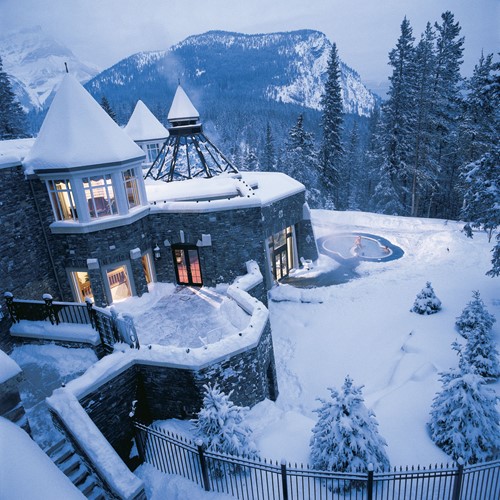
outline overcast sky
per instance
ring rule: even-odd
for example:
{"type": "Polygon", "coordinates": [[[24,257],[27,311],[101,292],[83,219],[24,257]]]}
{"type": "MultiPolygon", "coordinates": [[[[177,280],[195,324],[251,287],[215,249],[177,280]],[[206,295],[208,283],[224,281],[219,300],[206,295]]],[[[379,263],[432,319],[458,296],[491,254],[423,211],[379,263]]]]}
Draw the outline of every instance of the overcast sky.
{"type": "Polygon", "coordinates": [[[81,59],[103,69],[136,52],[165,49],[190,35],[216,29],[249,33],[264,33],[308,28],[322,31],[337,45],[341,59],[360,73],[363,80],[370,82],[380,82],[388,77],[388,53],[394,46],[398,37],[402,19],[406,15],[410,21],[417,39],[428,21],[439,21],[442,11],[451,10],[462,27],[462,34],[465,38],[465,59],[462,72],[468,76],[483,50],[487,53],[500,51],[500,0],[221,0],[0,0],[0,33],[38,25],[46,32],[67,46],[81,59]]]}

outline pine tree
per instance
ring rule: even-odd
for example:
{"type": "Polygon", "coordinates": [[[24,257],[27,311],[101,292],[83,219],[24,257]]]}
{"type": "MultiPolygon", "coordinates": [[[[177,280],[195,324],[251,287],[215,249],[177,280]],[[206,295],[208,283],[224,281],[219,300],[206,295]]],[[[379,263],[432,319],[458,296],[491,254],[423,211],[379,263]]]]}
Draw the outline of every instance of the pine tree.
{"type": "Polygon", "coordinates": [[[495,73],[496,66],[493,62],[493,53],[486,56],[482,54],[478,63],[475,67],[471,78],[466,81],[467,94],[464,103],[463,115],[460,121],[460,132],[461,154],[464,164],[468,164],[477,160],[492,148],[500,135],[500,92],[495,87],[495,80],[500,78],[495,73]]]}
{"type": "Polygon", "coordinates": [[[389,63],[392,68],[392,74],[389,78],[390,82],[390,88],[388,94],[388,98],[382,107],[382,132],[380,136],[382,152],[380,164],[384,164],[394,191],[398,194],[400,204],[404,207],[404,213],[408,213],[409,172],[412,154],[414,111],[414,44],[414,39],[410,23],[405,17],[401,25],[401,33],[395,48],[389,54],[389,63]]]}
{"type": "Polygon", "coordinates": [[[441,374],[442,390],[435,396],[430,414],[431,418],[428,424],[432,440],[455,460],[461,458],[467,463],[473,464],[493,458],[500,450],[500,415],[496,407],[498,398],[493,390],[487,386],[484,378],[474,372],[474,368],[463,365],[461,369],[455,369],[441,374]]]}
{"type": "Polygon", "coordinates": [[[313,429],[313,435],[310,442],[310,461],[313,469],[352,472],[358,470],[367,470],[368,464],[372,463],[376,472],[389,467],[389,461],[385,451],[386,442],[378,433],[378,425],[373,412],[365,406],[361,391],[363,386],[354,386],[351,378],[347,376],[340,392],[330,387],[331,399],[327,401],[320,399],[322,406],[316,410],[319,416],[316,424],[313,429]]]}
{"type": "Polygon", "coordinates": [[[413,140],[409,170],[411,185],[411,200],[410,215],[415,216],[426,214],[426,206],[432,198],[428,195],[435,191],[438,171],[438,167],[435,160],[436,152],[432,123],[433,111],[433,104],[431,86],[435,70],[436,59],[434,46],[435,34],[430,23],[427,23],[426,29],[415,49],[414,57],[413,76],[414,103],[413,140]]]}
{"type": "Polygon", "coordinates": [[[442,24],[435,23],[436,33],[436,64],[432,86],[433,112],[433,128],[434,140],[437,146],[435,160],[438,166],[440,174],[437,185],[434,208],[430,215],[453,218],[457,215],[460,205],[460,197],[457,189],[458,171],[460,164],[458,129],[462,105],[462,88],[463,80],[460,74],[460,68],[462,61],[464,38],[460,36],[461,28],[451,12],[447,11],[441,15],[442,24]]]}
{"type": "Polygon", "coordinates": [[[430,282],[427,282],[425,287],[418,293],[411,310],[413,312],[424,315],[428,315],[436,313],[441,309],[441,301],[437,297],[434,291],[430,282]]]}
{"type": "Polygon", "coordinates": [[[467,338],[471,331],[477,329],[487,332],[491,331],[493,325],[496,320],[495,317],[488,312],[484,303],[480,296],[479,291],[473,291],[473,300],[468,303],[456,321],[457,328],[463,337],[467,338]]]}
{"type": "Polygon", "coordinates": [[[203,401],[203,406],[193,422],[199,437],[210,451],[229,454],[253,459],[259,457],[255,445],[251,440],[251,431],[244,421],[248,408],[234,405],[230,398],[232,391],[227,396],[216,384],[212,385],[204,385],[205,391],[203,401]]]}
{"type": "Polygon", "coordinates": [[[260,170],[260,167],[258,158],[254,149],[250,146],[248,146],[246,150],[246,154],[245,154],[243,162],[244,162],[244,170],[249,171],[256,171],[260,170]]]}
{"type": "Polygon", "coordinates": [[[342,137],[343,108],[340,75],[341,77],[340,66],[336,45],[334,42],[330,52],[327,69],[327,78],[321,100],[320,104],[322,108],[322,126],[323,136],[321,165],[322,169],[322,184],[325,195],[333,201],[335,205],[339,206],[340,197],[341,179],[340,171],[341,167],[341,159],[343,154],[342,137]]]}
{"type": "Polygon", "coordinates": [[[499,354],[496,348],[496,345],[490,330],[485,330],[478,326],[468,332],[467,340],[465,346],[460,351],[462,363],[473,366],[476,373],[486,379],[497,379],[500,375],[500,369],[499,354]]]}
{"type": "MultiPolygon", "coordinates": [[[[491,150],[483,155],[478,161],[471,163],[464,168],[461,174],[465,188],[464,205],[461,215],[463,219],[467,221],[472,228],[478,228],[487,231],[490,240],[494,230],[500,225],[500,146],[494,145],[491,150]]],[[[472,237],[472,232],[467,232],[468,235],[472,237]]]]}
{"type": "Polygon", "coordinates": [[[316,207],[321,203],[318,190],[319,178],[318,172],[319,168],[318,157],[314,144],[313,134],[304,130],[304,116],[300,114],[295,125],[290,129],[288,138],[285,144],[285,156],[283,160],[287,169],[286,173],[295,179],[304,184],[307,190],[306,195],[307,199],[311,206],[316,207]]]}
{"type": "Polygon", "coordinates": [[[350,135],[346,153],[343,159],[342,165],[343,188],[340,195],[339,206],[344,207],[349,210],[355,210],[359,209],[359,202],[362,196],[361,187],[363,176],[363,165],[360,147],[360,140],[358,127],[358,123],[354,122],[350,135]]]}
{"type": "Polygon", "coordinates": [[[0,57],[0,139],[4,140],[27,137],[26,130],[26,116],[20,104],[16,99],[10,82],[7,73],[3,71],[3,63],[0,57]]]}
{"type": "Polygon", "coordinates": [[[108,100],[105,96],[102,96],[101,101],[101,106],[112,119],[116,122],[117,122],[116,117],[116,115],[110,104],[108,100]]]}
{"type": "Polygon", "coordinates": [[[274,140],[269,122],[268,122],[266,126],[266,132],[264,146],[263,151],[263,155],[261,163],[263,168],[261,169],[264,171],[273,171],[275,168],[275,149],[274,140]]]}

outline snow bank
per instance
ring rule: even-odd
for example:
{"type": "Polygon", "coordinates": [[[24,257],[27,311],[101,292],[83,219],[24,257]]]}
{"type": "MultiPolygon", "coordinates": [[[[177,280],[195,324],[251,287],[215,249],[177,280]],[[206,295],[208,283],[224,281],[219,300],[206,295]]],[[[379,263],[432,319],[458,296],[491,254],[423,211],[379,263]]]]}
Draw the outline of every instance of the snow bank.
{"type": "Polygon", "coordinates": [[[56,389],[47,401],[52,410],[57,414],[78,445],[89,458],[101,477],[115,494],[124,500],[135,497],[143,488],[143,482],[131,472],[108,442],[71,392],[63,389],[56,389]]]}
{"type": "Polygon", "coordinates": [[[0,384],[3,383],[19,374],[22,371],[18,364],[4,352],[0,349],[0,384]]]}
{"type": "Polygon", "coordinates": [[[36,321],[20,320],[19,322],[12,325],[10,331],[12,336],[59,341],[78,342],[87,343],[95,346],[101,342],[98,332],[89,325],[85,324],[79,324],[61,323],[54,325],[47,321],[36,321]]]}
{"type": "Polygon", "coordinates": [[[85,498],[64,474],[60,471],[50,459],[23,430],[5,418],[0,417],[0,441],[1,445],[0,460],[0,497],[6,499],[29,500],[33,499],[42,500],[50,500],[61,498],[68,500],[85,498]]]}

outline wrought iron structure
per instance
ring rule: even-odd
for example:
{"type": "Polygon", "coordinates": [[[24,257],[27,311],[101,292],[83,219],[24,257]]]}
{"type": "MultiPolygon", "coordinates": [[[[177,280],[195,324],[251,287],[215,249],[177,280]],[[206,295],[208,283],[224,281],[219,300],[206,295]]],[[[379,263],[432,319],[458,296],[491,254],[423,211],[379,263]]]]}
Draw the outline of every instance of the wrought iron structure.
{"type": "Polygon", "coordinates": [[[200,445],[161,429],[135,422],[136,438],[140,458],[166,474],[177,474],[193,481],[207,491],[226,493],[242,500],[286,500],[290,499],[373,500],[495,500],[500,498],[500,460],[474,465],[444,464],[426,467],[396,468],[381,473],[370,470],[348,473],[313,470],[306,466],[262,460],[253,460],[210,452],[200,445]]]}
{"type": "Polygon", "coordinates": [[[196,178],[210,178],[223,172],[238,173],[237,169],[209,139],[203,132],[200,124],[186,127],[173,127],[169,129],[170,136],[168,137],[146,175],[156,180],[163,180],[167,182],[196,178]]]}

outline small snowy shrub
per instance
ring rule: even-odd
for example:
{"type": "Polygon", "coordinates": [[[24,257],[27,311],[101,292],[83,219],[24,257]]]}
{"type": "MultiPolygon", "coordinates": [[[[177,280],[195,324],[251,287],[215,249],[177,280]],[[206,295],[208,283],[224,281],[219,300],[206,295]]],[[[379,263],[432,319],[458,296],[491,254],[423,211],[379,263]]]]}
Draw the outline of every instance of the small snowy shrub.
{"type": "Polygon", "coordinates": [[[473,300],[468,303],[456,321],[456,325],[461,335],[467,338],[470,331],[474,330],[477,328],[489,332],[492,328],[494,322],[496,321],[493,315],[488,312],[484,303],[480,297],[479,291],[473,291],[473,300]]]}
{"type": "Polygon", "coordinates": [[[419,314],[426,315],[433,314],[437,312],[441,309],[441,301],[437,297],[432,287],[430,282],[427,282],[425,287],[418,294],[412,307],[411,311],[419,314]]]}
{"type": "Polygon", "coordinates": [[[494,458],[500,450],[500,415],[496,407],[498,397],[492,389],[486,386],[486,380],[474,371],[474,367],[468,366],[462,363],[461,369],[455,369],[445,373],[441,373],[442,389],[435,397],[430,414],[431,419],[428,425],[431,437],[434,442],[455,460],[461,458],[467,463],[472,464],[494,458]]]}
{"type": "Polygon", "coordinates": [[[251,430],[244,422],[244,418],[249,408],[236,406],[230,399],[231,391],[228,396],[218,388],[216,383],[213,387],[209,384],[204,386],[205,391],[203,401],[203,406],[193,422],[198,436],[203,442],[208,450],[216,452],[240,456],[253,459],[258,457],[257,449],[251,439],[251,430]]]}
{"type": "Polygon", "coordinates": [[[378,432],[378,423],[373,412],[365,406],[361,391],[363,386],[354,386],[351,378],[347,376],[340,392],[330,387],[331,400],[321,400],[322,406],[314,411],[318,413],[319,417],[317,422],[313,429],[313,435],[310,442],[310,462],[313,469],[352,472],[359,469],[366,472],[368,464],[372,463],[376,472],[389,467],[389,461],[384,448],[387,444],[378,432]]]}

